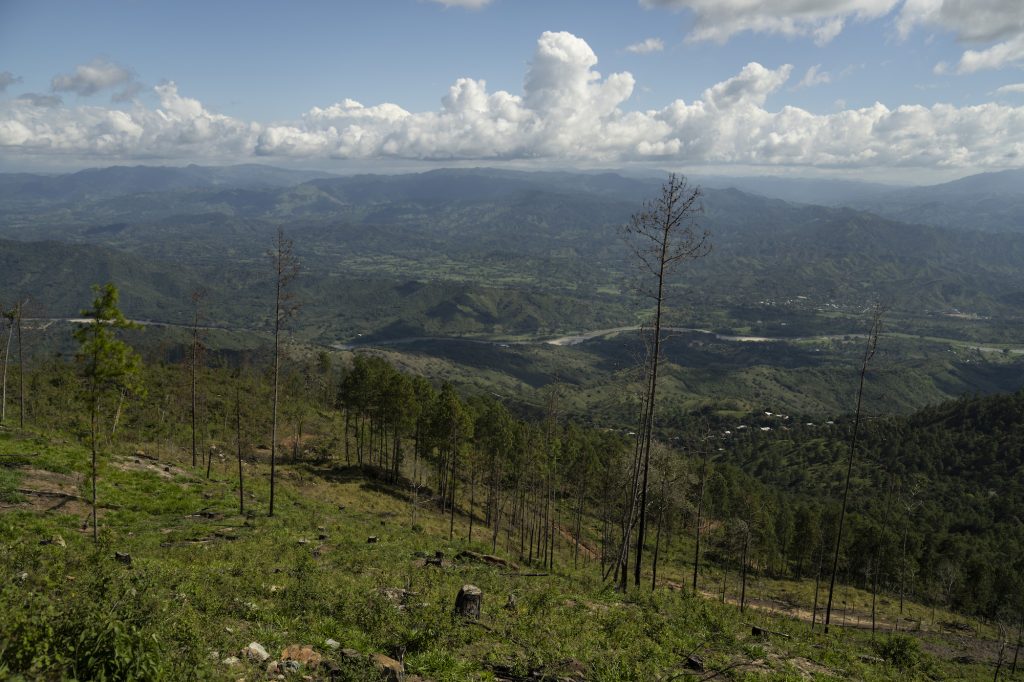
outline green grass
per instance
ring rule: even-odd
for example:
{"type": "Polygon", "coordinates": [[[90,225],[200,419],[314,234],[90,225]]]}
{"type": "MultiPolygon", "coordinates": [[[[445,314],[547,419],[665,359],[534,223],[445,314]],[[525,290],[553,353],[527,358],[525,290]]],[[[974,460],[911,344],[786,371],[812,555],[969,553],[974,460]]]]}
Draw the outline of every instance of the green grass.
{"type": "MultiPolygon", "coordinates": [[[[536,671],[553,679],[578,667],[588,680],[656,680],[682,673],[686,656],[695,653],[727,679],[927,679],[934,676],[980,679],[992,676],[990,666],[956,664],[931,654],[927,646],[883,639],[873,647],[868,633],[838,628],[827,638],[797,619],[752,609],[741,615],[735,607],[672,590],[615,592],[600,580],[594,563],[571,569],[570,543],[562,543],[555,571],[541,577],[452,558],[463,548],[490,551],[482,526],[475,530],[476,543],[466,543],[467,519],[457,518],[455,542],[448,542],[448,517],[421,505],[414,525],[406,490],[382,484],[353,470],[309,463],[281,465],[275,518],[266,518],[267,474],[264,464],[246,465],[247,514],[239,514],[233,462],[215,463],[211,480],[189,467],[183,451],[143,445],[142,449],[161,463],[125,469],[136,447],[117,446],[118,456],[104,456],[99,488],[101,539],[96,545],[81,525],[88,508],[75,506],[70,513],[9,509],[0,515],[0,609],[0,675],[32,678],[187,679],[260,679],[264,665],[227,667],[219,662],[256,640],[275,656],[288,644],[309,644],[331,657],[323,642],[329,637],[361,652],[403,657],[408,670],[432,680],[493,679],[497,670],[524,676],[536,671]],[[462,623],[450,614],[457,590],[469,582],[485,591],[481,623],[462,623]],[[448,559],[444,567],[424,565],[420,558],[440,550],[448,559]],[[750,622],[791,636],[751,637],[750,622]],[[402,608],[385,592],[400,587],[413,593],[402,608]],[[881,650],[901,666],[872,662],[881,650]],[[115,551],[132,555],[131,567],[114,560],[115,551]],[[516,610],[503,608],[511,594],[517,602],[516,610]],[[60,536],[67,545],[39,543],[60,536]]],[[[87,474],[88,452],[74,443],[0,432],[0,454],[32,452],[31,469],[87,474]]],[[[687,546],[681,542],[662,568],[666,578],[685,580],[687,546]]],[[[807,583],[760,582],[758,596],[807,590],[807,583]]],[[[342,679],[372,679],[366,665],[349,665],[342,679]]],[[[4,491],[22,467],[2,469],[4,491]]],[[[719,577],[712,567],[702,580],[712,583],[719,577]]],[[[89,489],[83,476],[78,492],[89,489]]]]}

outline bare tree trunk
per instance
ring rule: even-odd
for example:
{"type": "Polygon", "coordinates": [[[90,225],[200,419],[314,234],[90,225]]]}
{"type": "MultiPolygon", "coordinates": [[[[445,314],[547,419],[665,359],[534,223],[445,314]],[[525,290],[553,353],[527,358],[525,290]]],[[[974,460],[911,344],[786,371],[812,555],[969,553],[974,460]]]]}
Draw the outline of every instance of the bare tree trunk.
{"type": "Polygon", "coordinates": [[[585,476],[581,481],[579,490],[579,494],[577,503],[574,534],[575,540],[574,554],[573,558],[574,568],[578,568],[578,556],[581,542],[582,520],[582,514],[585,495],[586,480],[585,476]]]}
{"type": "Polygon", "coordinates": [[[268,516],[273,516],[275,496],[279,386],[281,343],[281,331],[285,320],[295,314],[297,308],[288,289],[290,284],[298,274],[299,266],[293,251],[293,242],[285,238],[283,229],[278,227],[274,248],[271,254],[275,271],[275,301],[272,417],[270,494],[268,516]]]}
{"type": "Polygon", "coordinates": [[[127,390],[125,387],[120,392],[117,407],[114,416],[111,431],[111,439],[115,436],[118,427],[127,390]]]}
{"type": "Polygon", "coordinates": [[[816,622],[817,611],[820,586],[820,581],[822,569],[824,549],[823,543],[819,542],[818,565],[815,580],[815,586],[812,610],[811,632],[813,632],[816,622]]]}
{"type": "Polygon", "coordinates": [[[98,387],[95,379],[93,379],[91,389],[91,494],[93,537],[94,543],[98,543],[97,500],[97,449],[98,427],[98,387]]]}
{"type": "Polygon", "coordinates": [[[23,430],[25,426],[25,389],[24,370],[25,366],[23,352],[22,332],[23,302],[19,302],[16,306],[16,332],[18,347],[19,377],[19,397],[20,407],[19,428],[23,430]]]}
{"type": "Polygon", "coordinates": [[[455,499],[456,492],[457,458],[457,450],[458,446],[456,441],[455,447],[451,455],[451,493],[450,527],[449,540],[451,541],[454,536],[454,523],[456,502],[455,499]]]}
{"type": "Polygon", "coordinates": [[[197,440],[196,436],[197,426],[197,373],[198,351],[198,313],[197,311],[193,329],[193,339],[191,357],[191,444],[192,466],[195,467],[197,463],[197,440]]]}
{"type": "Polygon", "coordinates": [[[748,526],[745,534],[742,554],[741,579],[740,613],[743,613],[745,608],[746,578],[747,577],[748,559],[747,561],[750,536],[750,531],[748,526]]]}
{"type": "Polygon", "coordinates": [[[868,366],[877,349],[878,338],[881,328],[882,308],[876,305],[873,314],[866,347],[861,366],[853,432],[850,445],[847,471],[837,532],[834,556],[824,623],[824,633],[828,633],[840,552],[854,459],[857,446],[862,410],[862,401],[865,378],[868,366]]]}
{"type": "Polygon", "coordinates": [[[663,481],[662,490],[662,504],[660,505],[657,520],[655,545],[652,560],[652,574],[651,587],[652,591],[656,589],[657,582],[657,571],[663,523],[664,521],[664,495],[665,487],[663,481]]]}
{"type": "Polygon", "coordinates": [[[702,444],[703,453],[700,486],[696,515],[695,542],[694,567],[693,572],[692,589],[695,596],[698,592],[698,578],[700,555],[701,532],[702,518],[702,509],[705,491],[708,451],[706,444],[702,444]]]}
{"type": "Polygon", "coordinates": [[[1011,667],[1011,676],[1016,674],[1019,651],[1022,643],[1022,635],[1024,635],[1024,614],[1022,614],[1020,618],[1015,649],[1011,667]]]}
{"type": "Polygon", "coordinates": [[[643,554],[646,540],[646,527],[649,474],[662,340],[662,321],[666,295],[665,279],[672,267],[682,261],[700,258],[709,252],[706,233],[699,237],[693,230],[696,214],[700,212],[700,187],[690,191],[684,178],[670,174],[659,198],[645,206],[645,210],[632,217],[626,233],[640,242],[634,251],[643,266],[658,281],[654,292],[647,293],[655,302],[652,343],[646,392],[647,408],[642,430],[638,436],[641,442],[641,480],[636,549],[634,564],[634,584],[640,586],[643,554]]]}
{"type": "Polygon", "coordinates": [[[472,538],[474,519],[476,471],[474,466],[471,471],[470,480],[470,492],[469,521],[468,542],[472,543],[472,538]]]}
{"type": "Polygon", "coordinates": [[[7,371],[9,366],[10,349],[14,333],[14,322],[12,317],[10,321],[10,325],[7,342],[5,348],[2,377],[2,390],[0,390],[0,426],[4,423],[6,416],[7,375],[7,371]]]}
{"type": "Polygon", "coordinates": [[[243,473],[242,450],[241,425],[240,394],[240,387],[236,384],[236,416],[236,440],[238,471],[239,493],[239,513],[244,515],[244,492],[243,473]]]}

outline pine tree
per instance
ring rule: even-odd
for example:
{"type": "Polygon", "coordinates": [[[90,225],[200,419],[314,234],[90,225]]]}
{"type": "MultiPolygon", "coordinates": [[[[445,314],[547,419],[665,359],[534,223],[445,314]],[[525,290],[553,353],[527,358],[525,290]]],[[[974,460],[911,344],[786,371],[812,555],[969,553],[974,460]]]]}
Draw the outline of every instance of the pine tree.
{"type": "Polygon", "coordinates": [[[126,319],[118,306],[119,294],[114,284],[109,283],[102,286],[94,284],[93,289],[96,295],[91,308],[82,311],[83,317],[91,318],[91,322],[81,324],[74,332],[74,336],[80,347],[78,355],[90,413],[90,429],[93,539],[98,542],[97,505],[97,465],[100,403],[107,394],[114,392],[138,391],[141,362],[139,355],[128,345],[114,336],[117,330],[136,328],[139,326],[126,319]]]}

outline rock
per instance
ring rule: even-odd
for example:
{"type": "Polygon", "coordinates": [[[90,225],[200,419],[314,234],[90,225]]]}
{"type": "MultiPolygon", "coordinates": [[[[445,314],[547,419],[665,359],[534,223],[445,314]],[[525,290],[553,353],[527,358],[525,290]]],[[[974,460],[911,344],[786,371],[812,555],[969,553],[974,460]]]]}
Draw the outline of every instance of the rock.
{"type": "Polygon", "coordinates": [[[282,652],[280,658],[284,662],[296,662],[309,668],[314,669],[318,667],[322,660],[322,656],[314,650],[312,646],[294,644],[285,648],[282,652]]]}
{"type": "Polygon", "coordinates": [[[55,545],[62,548],[66,548],[66,543],[62,536],[58,534],[52,538],[44,539],[39,542],[40,545],[55,545]]]}
{"type": "Polygon", "coordinates": [[[280,672],[281,667],[279,661],[271,661],[268,665],[266,671],[268,677],[277,676],[280,672]]]}
{"type": "Polygon", "coordinates": [[[301,665],[298,661],[292,660],[288,660],[286,661],[281,661],[280,666],[283,672],[288,673],[292,673],[297,672],[301,669],[301,665]]]}
{"type": "Polygon", "coordinates": [[[258,662],[264,662],[269,658],[269,654],[263,646],[257,642],[253,641],[247,647],[242,650],[241,655],[258,662]]]}
{"type": "Polygon", "coordinates": [[[132,559],[131,555],[127,553],[115,552],[115,559],[119,562],[129,566],[132,564],[132,559]]]}
{"type": "Polygon", "coordinates": [[[692,654],[687,656],[685,664],[687,668],[699,672],[704,672],[705,668],[703,660],[699,656],[692,654]]]}
{"type": "Polygon", "coordinates": [[[219,651],[213,650],[209,653],[209,658],[212,660],[219,660],[220,656],[219,651]]]}
{"type": "Polygon", "coordinates": [[[329,536],[325,533],[320,533],[318,536],[318,540],[322,542],[328,540],[329,536]]]}
{"type": "Polygon", "coordinates": [[[397,606],[401,607],[406,605],[410,597],[415,596],[416,593],[411,592],[403,588],[381,588],[380,593],[397,606]]]}
{"type": "Polygon", "coordinates": [[[342,657],[352,660],[360,659],[361,655],[358,651],[350,648],[345,648],[340,651],[342,657]]]}
{"type": "Polygon", "coordinates": [[[223,659],[222,663],[228,666],[232,666],[236,665],[240,663],[240,659],[234,656],[231,656],[223,659]]]}
{"type": "Polygon", "coordinates": [[[325,646],[333,650],[338,650],[340,647],[340,643],[335,640],[329,638],[325,640],[325,646]]]}
{"type": "Polygon", "coordinates": [[[378,542],[378,537],[376,536],[369,536],[367,539],[367,543],[370,544],[374,544],[378,542]]]}
{"type": "Polygon", "coordinates": [[[506,603],[503,608],[513,612],[517,611],[517,602],[516,598],[514,594],[509,594],[506,603]]]}
{"type": "Polygon", "coordinates": [[[462,586],[456,598],[455,607],[455,611],[456,615],[473,620],[479,619],[481,612],[483,594],[481,589],[471,584],[467,584],[462,586]]]}
{"type": "Polygon", "coordinates": [[[381,679],[391,682],[401,682],[404,678],[404,666],[398,661],[383,654],[373,654],[370,658],[373,665],[380,674],[381,679]]]}

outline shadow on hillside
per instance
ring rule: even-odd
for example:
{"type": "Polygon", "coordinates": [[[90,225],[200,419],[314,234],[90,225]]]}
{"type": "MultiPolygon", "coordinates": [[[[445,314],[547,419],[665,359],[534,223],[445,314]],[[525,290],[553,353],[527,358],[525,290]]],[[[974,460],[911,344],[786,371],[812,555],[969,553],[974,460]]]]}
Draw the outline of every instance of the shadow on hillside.
{"type": "MultiPolygon", "coordinates": [[[[302,465],[305,472],[329,482],[341,484],[350,483],[359,483],[362,490],[383,494],[405,503],[411,503],[413,499],[413,482],[409,479],[401,475],[397,481],[392,480],[388,473],[374,466],[366,465],[336,465],[309,462],[302,465]]],[[[420,503],[434,496],[432,490],[425,486],[420,486],[418,496],[420,503]]]]}

